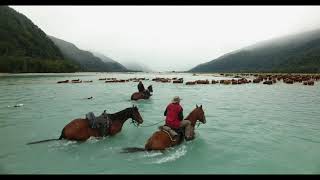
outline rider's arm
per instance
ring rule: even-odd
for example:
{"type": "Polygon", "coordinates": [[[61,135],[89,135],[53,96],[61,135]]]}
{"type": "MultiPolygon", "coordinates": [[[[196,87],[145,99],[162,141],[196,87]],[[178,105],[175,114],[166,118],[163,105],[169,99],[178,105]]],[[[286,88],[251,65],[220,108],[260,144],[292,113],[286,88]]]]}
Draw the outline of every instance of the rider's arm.
{"type": "Polygon", "coordinates": [[[183,119],[183,110],[182,108],[178,115],[180,121],[184,120],[183,119]]]}

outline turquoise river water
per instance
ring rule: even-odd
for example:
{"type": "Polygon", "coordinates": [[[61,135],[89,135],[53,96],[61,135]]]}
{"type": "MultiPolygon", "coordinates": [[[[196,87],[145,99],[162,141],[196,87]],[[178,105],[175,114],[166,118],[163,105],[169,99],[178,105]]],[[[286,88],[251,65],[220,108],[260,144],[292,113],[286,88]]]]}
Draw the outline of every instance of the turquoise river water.
{"type": "Polygon", "coordinates": [[[315,174],[320,173],[320,157],[319,153],[320,145],[320,86],[318,81],[314,86],[305,86],[301,84],[286,84],[279,82],[273,85],[254,84],[230,85],[213,84],[188,86],[184,84],[163,83],[151,81],[154,77],[182,77],[186,80],[205,79],[226,79],[228,78],[211,75],[192,76],[192,74],[166,73],[76,73],[72,74],[22,74],[0,75],[0,173],[5,174],[116,174],[285,174],[315,174]],[[91,111],[99,116],[105,109],[110,113],[117,112],[133,105],[137,105],[144,120],[143,125],[151,125],[164,119],[163,112],[172,97],[177,95],[181,97],[185,116],[195,108],[196,104],[203,106],[205,112],[207,123],[196,128],[196,136],[194,140],[169,149],[164,152],[140,152],[124,154],[119,152],[126,147],[143,147],[149,136],[157,130],[158,125],[147,127],[135,127],[128,119],[120,133],[113,137],[108,137],[101,139],[91,138],[84,143],[64,140],[31,145],[26,145],[27,142],[59,137],[63,127],[73,119],[83,117],[91,111]],[[130,101],[131,94],[137,91],[137,82],[115,83],[105,83],[98,78],[113,77],[120,79],[145,77],[150,79],[142,81],[146,87],[151,84],[154,91],[153,96],[148,100],[130,101]],[[63,84],[55,83],[61,80],[79,79],[86,80],[93,80],[93,83],[63,84]],[[84,99],[91,96],[95,97],[90,100],[84,99]],[[24,104],[19,107],[12,107],[17,104],[24,104]]]}

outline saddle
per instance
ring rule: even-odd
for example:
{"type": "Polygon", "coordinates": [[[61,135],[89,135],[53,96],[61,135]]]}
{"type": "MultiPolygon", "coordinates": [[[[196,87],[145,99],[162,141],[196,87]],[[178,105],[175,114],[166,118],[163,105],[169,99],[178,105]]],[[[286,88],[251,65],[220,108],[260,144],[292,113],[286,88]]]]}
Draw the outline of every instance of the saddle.
{"type": "Polygon", "coordinates": [[[172,141],[176,141],[178,138],[185,139],[182,137],[185,137],[185,130],[184,126],[183,128],[177,128],[179,129],[172,128],[166,125],[162,125],[164,126],[159,126],[159,130],[160,130],[167,133],[172,141]]]}
{"type": "Polygon", "coordinates": [[[111,120],[108,116],[105,110],[100,116],[96,117],[93,112],[90,112],[86,114],[86,119],[88,120],[89,124],[90,127],[94,129],[99,129],[101,136],[105,136],[109,134],[109,130],[111,126],[111,120]]]}

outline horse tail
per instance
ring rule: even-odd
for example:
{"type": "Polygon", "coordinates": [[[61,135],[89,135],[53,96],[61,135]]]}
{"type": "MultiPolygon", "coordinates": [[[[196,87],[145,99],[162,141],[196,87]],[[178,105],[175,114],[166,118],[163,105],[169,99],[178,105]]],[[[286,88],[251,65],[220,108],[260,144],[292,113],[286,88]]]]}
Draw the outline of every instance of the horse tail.
{"type": "Polygon", "coordinates": [[[131,153],[145,151],[147,150],[145,148],[135,147],[130,147],[126,148],[123,148],[123,151],[120,153],[131,153]]]}
{"type": "Polygon", "coordinates": [[[44,140],[36,141],[27,143],[27,145],[40,143],[45,142],[53,141],[58,140],[60,140],[64,138],[64,129],[63,129],[61,134],[59,138],[48,139],[44,140]]]}
{"type": "Polygon", "coordinates": [[[57,140],[61,140],[59,139],[45,139],[47,140],[36,141],[27,143],[27,145],[40,143],[45,142],[57,140]]]}

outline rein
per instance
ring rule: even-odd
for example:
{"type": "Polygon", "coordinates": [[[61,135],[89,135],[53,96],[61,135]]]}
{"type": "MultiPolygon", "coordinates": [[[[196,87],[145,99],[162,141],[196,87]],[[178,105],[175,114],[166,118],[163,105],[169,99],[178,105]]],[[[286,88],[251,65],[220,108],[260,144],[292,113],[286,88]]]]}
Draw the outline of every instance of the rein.
{"type": "MultiPolygon", "coordinates": [[[[162,120],[158,122],[153,124],[143,126],[142,124],[140,127],[149,127],[154,126],[161,123],[162,122],[164,121],[162,120]]],[[[137,122],[132,119],[131,120],[131,124],[132,124],[136,127],[138,128],[139,126],[138,122],[137,122]]],[[[199,121],[197,125],[197,129],[199,127],[202,122],[199,121]]]]}
{"type": "Polygon", "coordinates": [[[201,122],[199,120],[197,127],[198,128],[200,126],[201,122]]]}
{"type": "MultiPolygon", "coordinates": [[[[136,127],[139,128],[137,127],[150,127],[158,124],[162,122],[164,121],[162,120],[156,123],[150,125],[142,126],[143,125],[139,126],[138,123],[136,121],[132,120],[131,123],[132,124],[136,127]]],[[[200,122],[199,122],[198,121],[197,128],[201,125],[199,124],[203,124],[200,122]]]]}
{"type": "Polygon", "coordinates": [[[144,126],[139,126],[142,127],[150,127],[158,124],[164,121],[162,120],[158,122],[153,124],[144,126]]]}
{"type": "Polygon", "coordinates": [[[136,127],[140,126],[139,125],[138,122],[137,122],[132,119],[131,121],[131,125],[132,124],[136,127]]]}
{"type": "Polygon", "coordinates": [[[149,125],[143,126],[139,126],[139,124],[135,121],[132,119],[131,124],[132,124],[136,127],[138,128],[139,127],[150,127],[158,124],[164,121],[162,121],[162,120],[156,123],[149,125]]]}

